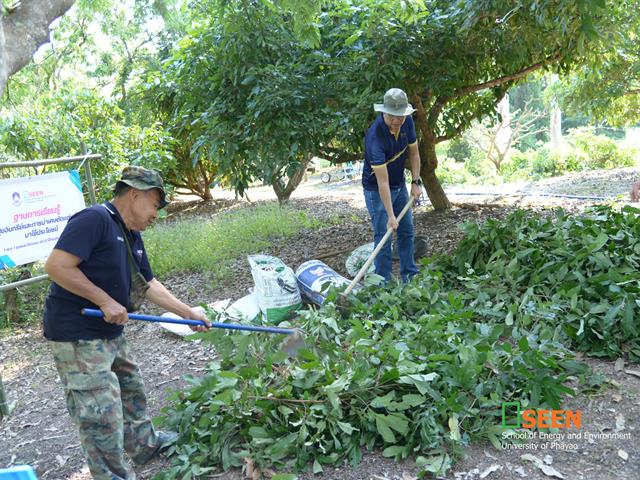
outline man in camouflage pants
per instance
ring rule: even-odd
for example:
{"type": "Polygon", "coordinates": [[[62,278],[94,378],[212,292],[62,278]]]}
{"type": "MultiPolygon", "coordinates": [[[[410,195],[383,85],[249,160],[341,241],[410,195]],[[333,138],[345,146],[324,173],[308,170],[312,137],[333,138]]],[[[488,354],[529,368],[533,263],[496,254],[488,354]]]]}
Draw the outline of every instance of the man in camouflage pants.
{"type": "MultiPolygon", "coordinates": [[[[178,300],[153,276],[140,234],[156,218],[157,210],[167,205],[162,179],[157,172],[139,167],[126,167],[114,188],[114,200],[87,208],[71,217],[44,267],[53,282],[46,302],[44,316],[44,335],[50,342],[56,366],[65,389],[68,411],[79,429],[82,443],[93,479],[135,479],[135,474],[124,455],[125,450],[136,465],[143,465],[176,439],[177,434],[170,432],[155,432],[146,410],[146,399],[142,377],[122,334],[128,311],[137,309],[144,298],[182,317],[199,319],[209,323],[205,315],[178,300]],[[103,319],[81,316],[81,308],[100,308],[104,315],[103,319]]],[[[205,326],[194,328],[199,331],[206,330],[205,326]]]]}

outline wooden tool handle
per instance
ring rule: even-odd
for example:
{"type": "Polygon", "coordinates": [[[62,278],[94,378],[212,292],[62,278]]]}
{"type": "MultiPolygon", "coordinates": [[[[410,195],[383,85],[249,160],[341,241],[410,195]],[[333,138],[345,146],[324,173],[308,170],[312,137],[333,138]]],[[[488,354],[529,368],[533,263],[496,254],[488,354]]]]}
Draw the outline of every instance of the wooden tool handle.
{"type": "MultiPolygon", "coordinates": [[[[365,263],[348,286],[342,293],[344,296],[348,295],[362,278],[368,270],[370,266],[393,232],[393,228],[388,228],[384,236],[378,244],[365,263]]],[[[414,198],[412,195],[403,209],[397,217],[396,217],[399,223],[403,217],[412,206],[414,202],[414,198]]]]}

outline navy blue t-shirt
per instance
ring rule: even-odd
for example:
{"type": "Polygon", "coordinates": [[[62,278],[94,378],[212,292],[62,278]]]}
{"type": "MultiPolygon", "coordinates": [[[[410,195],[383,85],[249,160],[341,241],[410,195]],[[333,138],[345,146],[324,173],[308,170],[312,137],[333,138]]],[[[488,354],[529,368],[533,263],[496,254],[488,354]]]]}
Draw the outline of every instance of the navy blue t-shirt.
{"type": "Polygon", "coordinates": [[[378,186],[373,167],[386,165],[389,179],[389,185],[392,190],[404,186],[404,167],[408,152],[408,146],[414,144],[417,140],[414,122],[411,116],[408,116],[400,128],[398,136],[393,135],[384,121],[383,115],[381,113],[367,131],[365,137],[365,159],[363,168],[362,185],[365,190],[378,191],[378,186]]]}
{"type": "MultiPolygon", "coordinates": [[[[84,209],[71,217],[54,248],[73,254],[82,260],[78,267],[92,283],[102,289],[121,305],[128,307],[131,281],[128,254],[123,238],[123,232],[117,222],[122,220],[118,211],[110,202],[84,209]]],[[[103,319],[83,316],[80,312],[82,308],[99,308],[88,300],[74,294],[52,282],[45,305],[44,318],[44,334],[47,339],[55,341],[71,341],[115,338],[122,333],[123,326],[107,323],[103,319]]],[[[125,226],[134,258],[139,270],[148,282],[153,276],[140,233],[128,231],[125,226]]]]}

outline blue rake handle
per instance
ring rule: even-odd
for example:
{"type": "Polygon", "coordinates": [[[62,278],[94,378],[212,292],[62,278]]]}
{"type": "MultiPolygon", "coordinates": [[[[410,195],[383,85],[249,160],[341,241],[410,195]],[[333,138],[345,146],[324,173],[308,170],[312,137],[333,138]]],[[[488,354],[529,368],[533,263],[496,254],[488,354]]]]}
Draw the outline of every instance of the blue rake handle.
{"type": "MultiPolygon", "coordinates": [[[[276,327],[267,327],[229,323],[211,322],[210,328],[215,328],[246,331],[252,331],[268,333],[291,335],[298,331],[294,329],[288,329],[276,327]]],[[[129,313],[128,316],[129,319],[160,323],[168,323],[195,326],[207,326],[202,320],[183,319],[175,319],[158,316],[142,314],[129,313]]],[[[95,309],[83,308],[81,314],[87,316],[100,318],[104,317],[104,313],[100,310],[95,309]]]]}

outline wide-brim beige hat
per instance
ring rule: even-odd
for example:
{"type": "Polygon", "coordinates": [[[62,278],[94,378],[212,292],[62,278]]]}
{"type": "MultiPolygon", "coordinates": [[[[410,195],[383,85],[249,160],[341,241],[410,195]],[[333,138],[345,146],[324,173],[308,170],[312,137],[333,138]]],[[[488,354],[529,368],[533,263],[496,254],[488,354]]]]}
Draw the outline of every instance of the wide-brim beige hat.
{"type": "Polygon", "coordinates": [[[398,88],[392,88],[385,93],[382,104],[374,104],[374,110],[396,116],[404,116],[411,115],[415,110],[411,104],[409,104],[407,95],[404,91],[398,88]]]}

